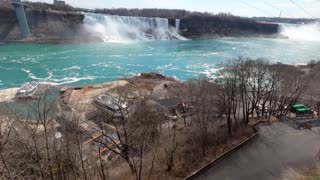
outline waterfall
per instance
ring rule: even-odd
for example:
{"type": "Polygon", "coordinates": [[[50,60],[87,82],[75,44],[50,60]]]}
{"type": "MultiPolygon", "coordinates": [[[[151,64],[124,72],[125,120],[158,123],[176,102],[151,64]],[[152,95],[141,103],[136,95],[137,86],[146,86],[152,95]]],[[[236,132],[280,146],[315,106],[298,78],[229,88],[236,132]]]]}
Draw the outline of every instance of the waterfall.
{"type": "Polygon", "coordinates": [[[303,41],[320,41],[320,22],[315,22],[317,23],[309,24],[301,24],[297,25],[287,24],[281,24],[281,34],[289,38],[289,39],[303,41]]]}
{"type": "Polygon", "coordinates": [[[107,42],[125,42],[138,40],[142,41],[151,40],[162,40],[181,39],[185,39],[179,35],[177,30],[173,27],[169,27],[169,20],[164,18],[152,18],[140,17],[120,16],[114,15],[92,14],[85,14],[84,25],[87,30],[107,42]]]}
{"type": "Polygon", "coordinates": [[[175,27],[177,32],[181,31],[180,30],[180,24],[181,20],[180,19],[176,19],[175,22],[175,27]]]}

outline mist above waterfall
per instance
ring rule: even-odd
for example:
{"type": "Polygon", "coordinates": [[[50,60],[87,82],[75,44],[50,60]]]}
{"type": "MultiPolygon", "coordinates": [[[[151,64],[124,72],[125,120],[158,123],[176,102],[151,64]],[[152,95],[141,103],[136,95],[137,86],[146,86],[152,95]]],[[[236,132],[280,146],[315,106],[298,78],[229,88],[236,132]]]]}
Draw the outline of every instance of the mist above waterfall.
{"type": "Polygon", "coordinates": [[[320,22],[316,22],[318,23],[308,24],[298,25],[294,25],[282,24],[281,27],[281,34],[282,34],[290,39],[294,40],[305,41],[320,41],[320,22]]]}
{"type": "Polygon", "coordinates": [[[127,42],[139,40],[141,41],[152,40],[159,40],[182,39],[186,39],[179,35],[179,29],[180,21],[176,19],[176,27],[169,27],[169,20],[164,18],[153,18],[139,17],[119,16],[113,15],[91,14],[85,14],[85,18],[84,20],[86,29],[106,42],[127,42]]]}

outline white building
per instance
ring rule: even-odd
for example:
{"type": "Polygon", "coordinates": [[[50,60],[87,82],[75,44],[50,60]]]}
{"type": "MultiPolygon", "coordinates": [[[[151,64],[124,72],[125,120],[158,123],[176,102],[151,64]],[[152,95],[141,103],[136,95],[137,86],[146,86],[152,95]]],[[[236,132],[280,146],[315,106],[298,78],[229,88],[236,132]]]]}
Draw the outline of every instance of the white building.
{"type": "Polygon", "coordinates": [[[52,4],[60,6],[65,6],[66,5],[65,1],[55,0],[54,1],[54,3],[52,4]]]}

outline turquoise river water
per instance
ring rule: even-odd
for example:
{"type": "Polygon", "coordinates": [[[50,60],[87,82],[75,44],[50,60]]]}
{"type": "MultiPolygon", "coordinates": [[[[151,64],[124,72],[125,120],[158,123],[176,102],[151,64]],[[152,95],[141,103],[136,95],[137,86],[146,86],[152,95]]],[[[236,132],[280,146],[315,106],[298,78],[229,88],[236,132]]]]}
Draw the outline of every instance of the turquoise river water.
{"type": "Polygon", "coordinates": [[[266,58],[271,62],[279,62],[293,64],[304,64],[313,59],[320,59],[320,41],[306,41],[283,39],[243,38],[222,38],[220,39],[209,39],[165,41],[140,41],[128,43],[105,43],[83,44],[48,45],[26,44],[20,44],[0,45],[0,89],[15,87],[19,87],[23,83],[31,81],[39,81],[59,85],[66,84],[71,85],[100,83],[138,74],[142,72],[158,72],[166,75],[173,76],[180,80],[186,80],[197,77],[201,74],[211,77],[215,76],[220,63],[226,62],[231,59],[240,56],[256,58],[261,57],[266,58]]]}

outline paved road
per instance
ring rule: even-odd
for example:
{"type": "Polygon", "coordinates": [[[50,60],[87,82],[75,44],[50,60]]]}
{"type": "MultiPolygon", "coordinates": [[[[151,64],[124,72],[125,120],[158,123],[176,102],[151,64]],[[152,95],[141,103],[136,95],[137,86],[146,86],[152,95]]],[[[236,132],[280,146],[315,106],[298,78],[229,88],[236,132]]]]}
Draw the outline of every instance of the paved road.
{"type": "Polygon", "coordinates": [[[320,128],[312,130],[295,130],[287,125],[279,122],[269,126],[260,126],[260,135],[255,139],[216,165],[212,167],[196,178],[198,180],[267,180],[280,179],[281,175],[286,169],[291,168],[305,169],[311,167],[314,159],[320,148],[320,132],[320,128]]]}

